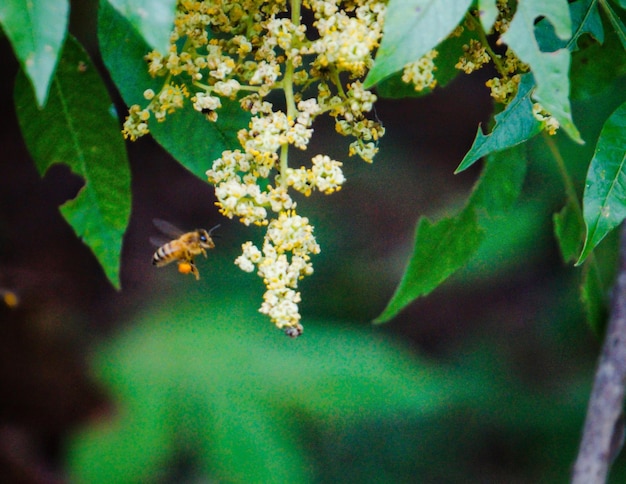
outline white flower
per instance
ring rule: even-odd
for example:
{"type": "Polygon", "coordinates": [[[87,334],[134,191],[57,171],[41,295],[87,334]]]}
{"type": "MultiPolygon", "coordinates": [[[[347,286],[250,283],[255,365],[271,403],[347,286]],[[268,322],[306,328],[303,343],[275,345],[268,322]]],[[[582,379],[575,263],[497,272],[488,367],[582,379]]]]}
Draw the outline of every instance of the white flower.
{"type": "Polygon", "coordinates": [[[242,255],[235,260],[235,264],[239,266],[243,270],[246,272],[253,272],[256,264],[258,264],[262,259],[262,254],[260,250],[250,242],[247,242],[242,245],[242,255]]]}
{"type": "Polygon", "coordinates": [[[309,223],[308,218],[300,216],[291,211],[289,212],[282,212],[277,219],[272,220],[268,226],[267,233],[267,238],[276,248],[278,253],[290,252],[300,255],[306,256],[319,253],[320,249],[313,235],[313,228],[309,223]]]}
{"type": "Polygon", "coordinates": [[[230,79],[226,81],[219,81],[214,84],[213,89],[216,94],[231,98],[234,98],[239,91],[241,87],[240,83],[235,79],[230,79]]]}
{"type": "Polygon", "coordinates": [[[268,315],[277,327],[281,329],[293,327],[297,325],[301,317],[299,313],[298,303],[300,302],[300,293],[288,288],[281,290],[268,290],[264,295],[264,301],[259,310],[262,313],[268,315]]]}
{"type": "Polygon", "coordinates": [[[313,165],[312,170],[314,183],[318,190],[326,194],[329,194],[340,189],[345,180],[341,167],[343,163],[333,160],[326,155],[317,155],[312,160],[313,165]]]}
{"type": "Polygon", "coordinates": [[[278,78],[280,74],[280,68],[278,64],[274,64],[263,61],[259,63],[257,68],[254,74],[250,80],[250,84],[255,85],[263,84],[270,85],[274,84],[278,78]]]}
{"type": "Polygon", "coordinates": [[[221,101],[219,97],[213,96],[207,93],[202,92],[198,92],[193,98],[194,102],[193,105],[194,109],[201,112],[205,110],[209,110],[214,111],[221,107],[221,101]]]}

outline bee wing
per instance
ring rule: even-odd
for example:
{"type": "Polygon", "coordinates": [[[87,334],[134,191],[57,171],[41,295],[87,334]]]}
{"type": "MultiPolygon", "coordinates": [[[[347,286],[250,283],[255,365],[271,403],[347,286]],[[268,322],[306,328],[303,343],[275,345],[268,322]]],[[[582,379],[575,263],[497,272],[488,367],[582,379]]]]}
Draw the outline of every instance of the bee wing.
{"type": "Polygon", "coordinates": [[[157,248],[162,246],[166,244],[172,240],[163,237],[155,236],[154,236],[149,238],[150,243],[157,248]]]}
{"type": "Polygon", "coordinates": [[[155,218],[153,221],[154,225],[163,233],[173,238],[177,238],[184,234],[182,230],[170,223],[166,221],[161,219],[155,218]]]}

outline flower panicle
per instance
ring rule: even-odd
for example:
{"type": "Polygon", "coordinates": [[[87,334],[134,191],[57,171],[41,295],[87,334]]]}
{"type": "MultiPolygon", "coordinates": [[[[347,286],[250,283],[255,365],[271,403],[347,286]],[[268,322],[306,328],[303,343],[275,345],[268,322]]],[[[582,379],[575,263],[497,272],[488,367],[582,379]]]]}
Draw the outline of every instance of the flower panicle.
{"type": "Polygon", "coordinates": [[[357,0],[343,3],[332,0],[249,0],[245,2],[224,2],[220,0],[178,0],[176,17],[169,50],[164,56],[154,51],[146,56],[149,74],[165,79],[160,92],[145,91],[146,107],[132,106],[123,128],[125,137],[134,140],[148,133],[150,120],[164,121],[167,116],[188,103],[211,122],[217,122],[225,99],[236,100],[251,116],[248,126],[238,132],[239,147],[224,151],[206,172],[208,181],[215,186],[216,204],[223,216],[238,219],[242,224],[266,227],[263,243],[259,248],[251,242],[244,243],[235,265],[247,272],[256,272],[265,285],[266,291],[259,310],[290,337],[299,336],[303,330],[299,308],[301,297],[298,286],[300,280],[313,273],[312,256],[321,252],[309,219],[298,214],[293,192],[308,196],[315,192],[330,194],[340,191],[346,180],[342,163],[325,154],[316,154],[298,168],[289,165],[289,152],[307,150],[314,133],[313,124],[319,115],[334,117],[338,134],[354,138],[348,153],[371,163],[385,130],[378,120],[368,118],[377,97],[363,88],[361,81],[373,63],[373,54],[380,43],[386,7],[385,0],[357,0]],[[286,109],[277,109],[267,96],[276,92],[283,92],[286,109]],[[296,14],[307,8],[313,21],[306,26],[296,14]]]}

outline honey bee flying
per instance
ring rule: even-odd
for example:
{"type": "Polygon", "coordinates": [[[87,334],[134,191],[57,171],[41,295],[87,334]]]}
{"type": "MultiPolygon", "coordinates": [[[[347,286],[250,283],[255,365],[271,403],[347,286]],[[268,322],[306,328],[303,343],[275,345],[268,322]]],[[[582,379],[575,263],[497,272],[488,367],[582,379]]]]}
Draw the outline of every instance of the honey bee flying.
{"type": "Polygon", "coordinates": [[[153,223],[159,230],[174,239],[164,243],[160,240],[156,238],[150,238],[151,242],[158,247],[152,258],[152,264],[158,267],[166,265],[177,260],[179,272],[184,273],[193,273],[197,280],[199,279],[199,272],[194,262],[194,257],[201,254],[207,257],[206,249],[213,249],[215,246],[210,234],[220,225],[215,226],[209,231],[202,229],[197,229],[186,233],[166,221],[159,219],[154,219],[153,223]]]}

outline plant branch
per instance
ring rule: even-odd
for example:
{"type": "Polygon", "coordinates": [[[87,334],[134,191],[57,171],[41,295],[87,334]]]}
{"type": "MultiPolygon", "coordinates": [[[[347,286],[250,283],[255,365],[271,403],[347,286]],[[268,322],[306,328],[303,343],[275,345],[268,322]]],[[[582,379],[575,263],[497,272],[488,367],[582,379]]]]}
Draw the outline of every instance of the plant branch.
{"type": "Polygon", "coordinates": [[[620,264],[611,305],[611,312],[589,403],[579,453],[574,467],[572,484],[598,484],[606,482],[609,466],[623,444],[624,426],[622,412],[626,379],[626,224],[622,225],[620,247],[620,264]]]}

